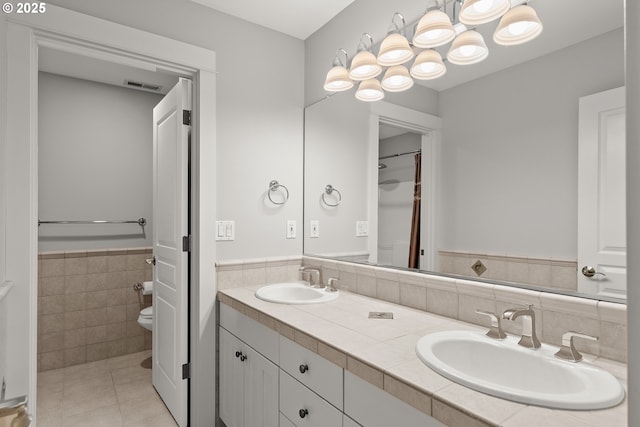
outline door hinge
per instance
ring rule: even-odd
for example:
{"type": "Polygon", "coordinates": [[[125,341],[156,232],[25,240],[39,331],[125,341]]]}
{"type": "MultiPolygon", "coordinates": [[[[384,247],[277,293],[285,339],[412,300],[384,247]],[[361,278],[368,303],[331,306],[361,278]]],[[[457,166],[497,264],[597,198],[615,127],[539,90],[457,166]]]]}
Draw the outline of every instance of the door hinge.
{"type": "Polygon", "coordinates": [[[189,236],[183,236],[182,241],[182,251],[185,252],[190,252],[191,250],[191,235],[187,235],[189,236]]]}
{"type": "Polygon", "coordinates": [[[189,110],[183,110],[183,125],[191,125],[191,111],[189,110]]]}
{"type": "Polygon", "coordinates": [[[190,377],[190,364],[188,363],[182,365],[182,379],[189,379],[190,377]]]}

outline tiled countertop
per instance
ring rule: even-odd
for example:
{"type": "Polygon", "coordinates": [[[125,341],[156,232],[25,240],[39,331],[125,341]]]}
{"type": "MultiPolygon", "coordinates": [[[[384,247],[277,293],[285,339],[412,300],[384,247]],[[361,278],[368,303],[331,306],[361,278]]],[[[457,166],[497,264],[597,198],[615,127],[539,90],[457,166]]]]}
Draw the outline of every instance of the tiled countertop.
{"type": "MultiPolygon", "coordinates": [[[[476,426],[502,426],[506,427],[533,426],[621,426],[627,426],[627,400],[613,408],[595,411],[579,411],[555,410],[522,404],[487,395],[457,384],[437,374],[420,361],[415,352],[415,343],[425,334],[446,330],[467,330],[485,332],[485,328],[341,290],[338,300],[322,304],[296,305],[273,304],[257,299],[254,294],[260,285],[218,291],[219,300],[326,358],[444,423],[455,427],[476,426]],[[393,311],[393,319],[368,319],[369,311],[393,311]]],[[[591,363],[607,370],[625,382],[628,368],[622,363],[585,355],[585,363],[591,363]]]]}

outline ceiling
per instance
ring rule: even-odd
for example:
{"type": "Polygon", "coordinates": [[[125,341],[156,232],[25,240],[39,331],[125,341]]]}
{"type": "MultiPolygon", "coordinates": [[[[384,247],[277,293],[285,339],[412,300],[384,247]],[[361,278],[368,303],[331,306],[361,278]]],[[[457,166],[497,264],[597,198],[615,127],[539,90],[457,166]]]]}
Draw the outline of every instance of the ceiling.
{"type": "Polygon", "coordinates": [[[275,30],[299,39],[304,40],[320,28],[353,2],[355,0],[258,0],[190,0],[192,1],[247,21],[275,30]]]}

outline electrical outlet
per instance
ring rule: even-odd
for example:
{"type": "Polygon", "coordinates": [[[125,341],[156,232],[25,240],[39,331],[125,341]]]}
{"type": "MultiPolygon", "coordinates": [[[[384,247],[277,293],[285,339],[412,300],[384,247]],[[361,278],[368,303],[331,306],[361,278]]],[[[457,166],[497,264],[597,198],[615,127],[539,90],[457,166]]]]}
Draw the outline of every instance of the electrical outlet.
{"type": "Polygon", "coordinates": [[[319,220],[311,220],[310,223],[310,238],[319,238],[319,220]]]}
{"type": "Polygon", "coordinates": [[[286,238],[289,239],[295,239],[296,237],[296,221],[294,220],[288,220],[287,223],[286,238]]]}

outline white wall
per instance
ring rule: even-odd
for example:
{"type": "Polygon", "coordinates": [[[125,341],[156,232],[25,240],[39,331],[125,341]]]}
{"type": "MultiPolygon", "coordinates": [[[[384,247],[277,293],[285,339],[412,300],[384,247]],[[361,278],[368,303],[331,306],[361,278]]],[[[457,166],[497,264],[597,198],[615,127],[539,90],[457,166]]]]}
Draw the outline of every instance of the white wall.
{"type": "Polygon", "coordinates": [[[79,225],[40,225],[39,230],[39,251],[81,250],[151,246],[152,216],[152,121],[153,107],[162,99],[162,95],[134,90],[41,72],[39,76],[38,122],[39,146],[38,206],[40,220],[136,220],[142,217],[148,221],[143,230],[138,224],[79,225]]]}
{"type": "MultiPolygon", "coordinates": [[[[368,237],[356,237],[356,221],[367,220],[367,193],[361,189],[366,188],[367,170],[368,134],[360,131],[368,126],[369,116],[368,105],[361,103],[350,97],[344,97],[337,95],[316,104],[306,109],[305,114],[305,212],[305,253],[332,255],[362,254],[367,251],[368,237]],[[336,188],[342,194],[342,200],[338,207],[328,207],[320,199],[327,184],[336,188]],[[319,238],[309,238],[310,219],[319,221],[319,238]]],[[[331,203],[337,202],[327,194],[326,199],[331,203]]]]}
{"type": "Polygon", "coordinates": [[[442,249],[577,259],[577,187],[578,101],[579,97],[624,85],[623,68],[623,33],[620,29],[545,56],[440,93],[440,115],[443,120],[442,169],[442,249]]]}
{"type": "MultiPolygon", "coordinates": [[[[2,167],[2,172],[0,172],[0,283],[7,279],[5,272],[6,272],[6,230],[5,232],[6,224],[6,187],[8,180],[6,173],[6,168],[2,167]]],[[[7,48],[6,43],[0,43],[0,99],[6,99],[7,54],[6,50],[7,48]]],[[[6,102],[0,102],[0,164],[4,165],[6,154],[5,142],[6,140],[6,102]]],[[[0,18],[0,34],[6,34],[6,21],[0,18]]]]}
{"type": "MultiPolygon", "coordinates": [[[[640,398],[640,365],[639,361],[640,349],[640,289],[637,285],[640,281],[640,223],[636,220],[627,220],[627,230],[628,300],[628,345],[629,351],[628,358],[629,362],[628,373],[628,402],[638,402],[640,398]]],[[[636,118],[640,115],[640,51],[640,3],[633,1],[626,1],[626,49],[627,53],[626,64],[626,99],[627,117],[636,118]]],[[[640,122],[636,120],[627,120],[627,215],[628,219],[640,217],[640,140],[640,122]]],[[[629,426],[640,425],[640,406],[631,404],[629,408],[629,426]]]]}
{"type": "Polygon", "coordinates": [[[232,242],[220,242],[217,246],[217,259],[232,259],[295,255],[302,253],[302,237],[290,240],[285,238],[286,220],[293,219],[302,225],[302,154],[303,112],[304,46],[302,41],[229,16],[189,1],[157,0],[114,0],[106,2],[88,2],[81,0],[53,0],[53,4],[213,50],[217,56],[217,163],[210,166],[217,169],[217,219],[236,221],[236,240],[232,242]],[[287,186],[291,194],[289,202],[277,210],[264,201],[268,184],[271,179],[276,179],[287,186]]]}

